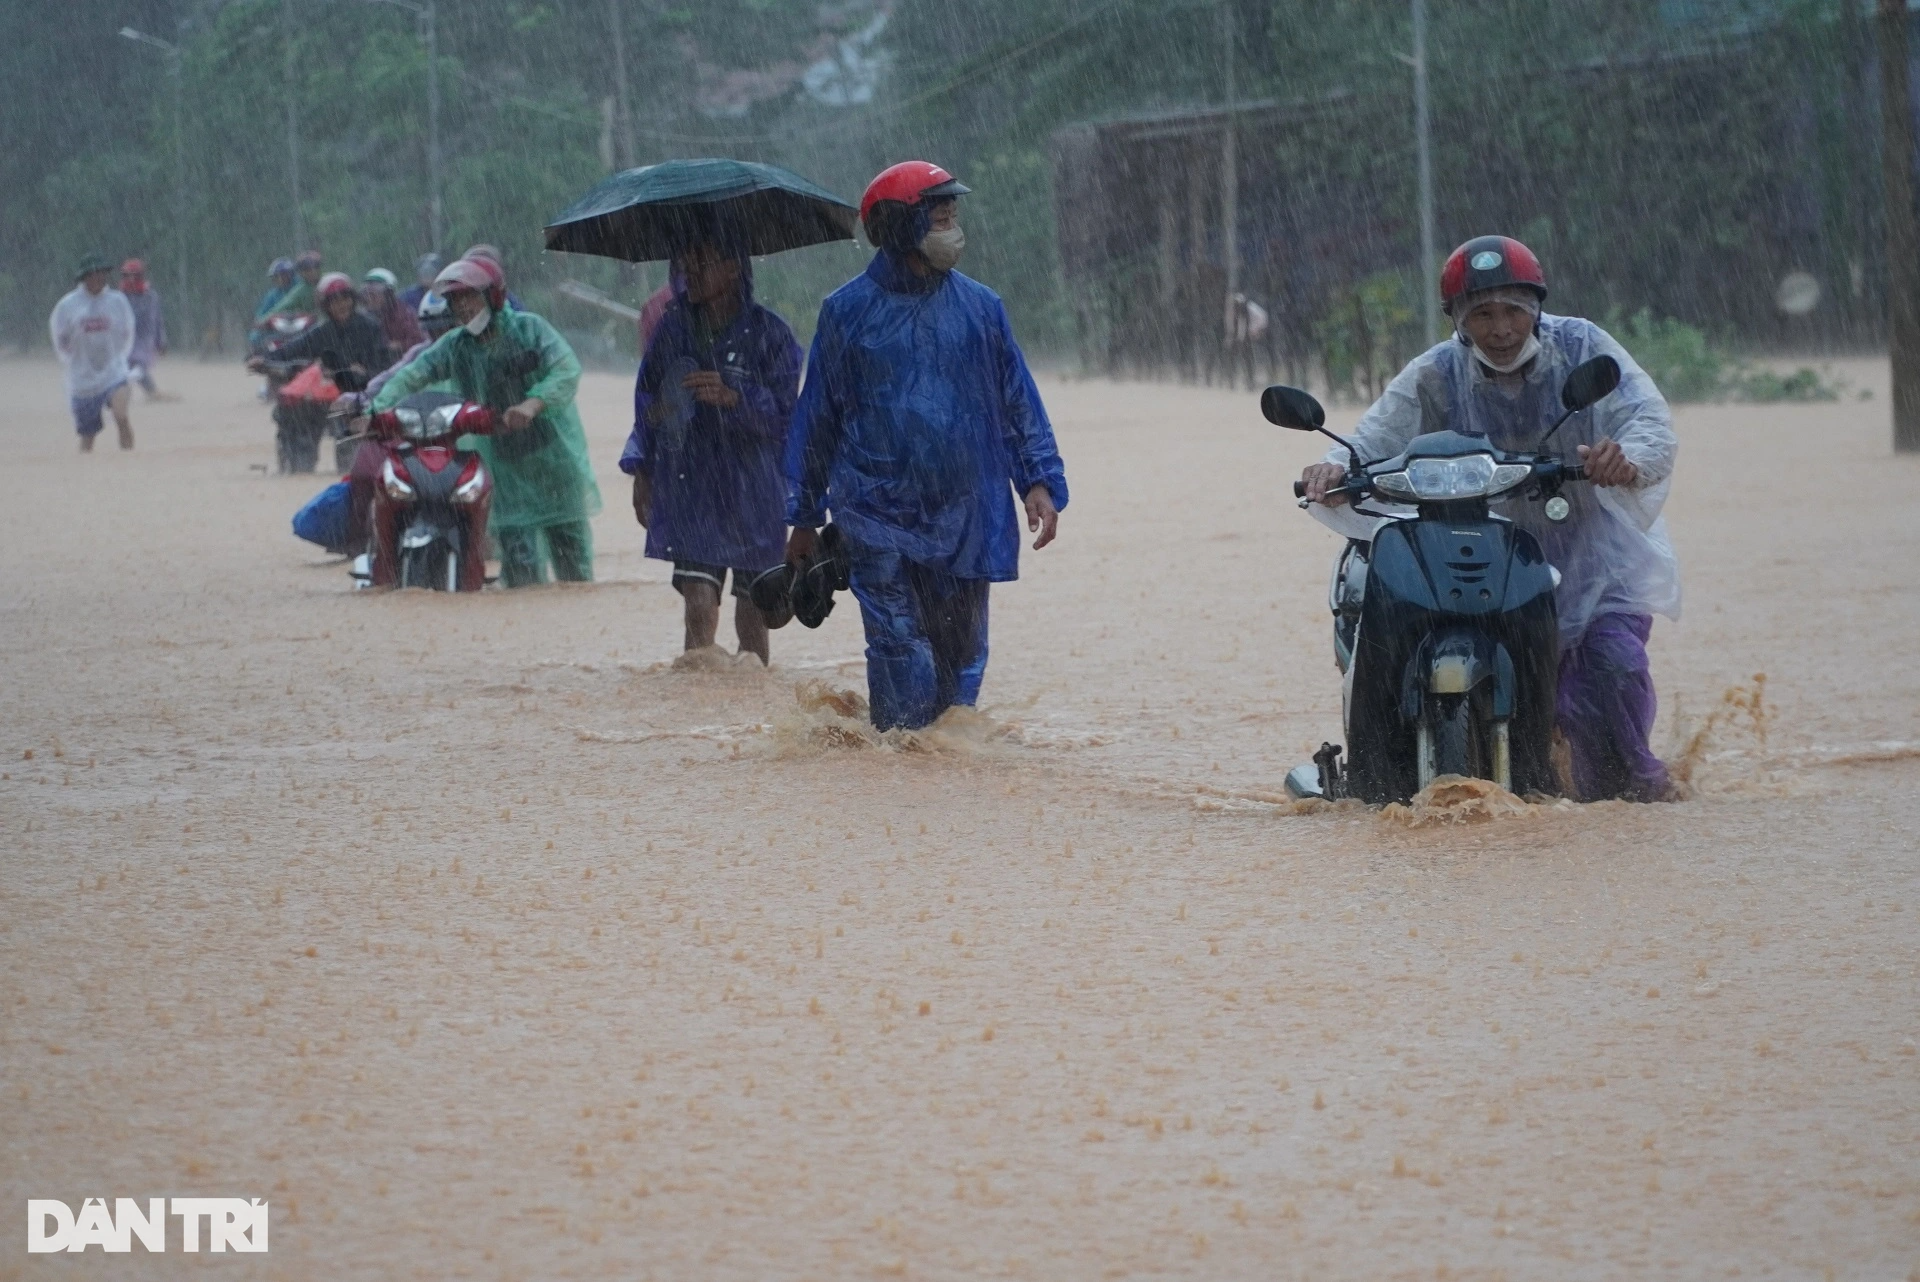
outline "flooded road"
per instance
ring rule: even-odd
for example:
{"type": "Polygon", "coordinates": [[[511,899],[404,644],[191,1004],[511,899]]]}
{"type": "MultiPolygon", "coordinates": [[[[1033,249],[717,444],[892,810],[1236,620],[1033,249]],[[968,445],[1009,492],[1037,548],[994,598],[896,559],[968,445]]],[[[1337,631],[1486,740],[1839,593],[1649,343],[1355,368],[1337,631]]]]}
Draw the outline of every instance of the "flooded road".
{"type": "Polygon", "coordinates": [[[351,594],[343,566],[290,536],[287,521],[319,481],[272,477],[268,415],[236,369],[167,362],[183,404],[135,407],[138,452],[77,455],[54,367],[10,361],[0,447],[11,496],[0,512],[0,1201],[14,1210],[0,1278],[184,1276],[180,1255],[29,1260],[17,1232],[21,1199],[209,1194],[271,1200],[271,1254],[226,1266],[267,1278],[1911,1278],[1920,1267],[1920,459],[1891,457],[1883,371],[1845,368],[1874,397],[1820,406],[1685,407],[1671,520],[1688,616],[1653,633],[1661,747],[1687,762],[1698,796],[1679,806],[1544,806],[1482,824],[1405,825],[1359,809],[1297,815],[1275,801],[1283,773],[1339,727],[1324,581],[1337,544],[1286,497],[1313,441],[1265,426],[1248,393],[1042,379],[1074,490],[1059,541],[994,593],[993,655],[980,714],[911,741],[874,745],[840,709],[864,686],[858,613],[848,598],[819,632],[776,631],[773,670],[673,671],[682,623],[664,563],[644,561],[616,458],[631,383],[591,374],[581,404],[609,507],[596,523],[600,583],[473,596],[351,594]]]}

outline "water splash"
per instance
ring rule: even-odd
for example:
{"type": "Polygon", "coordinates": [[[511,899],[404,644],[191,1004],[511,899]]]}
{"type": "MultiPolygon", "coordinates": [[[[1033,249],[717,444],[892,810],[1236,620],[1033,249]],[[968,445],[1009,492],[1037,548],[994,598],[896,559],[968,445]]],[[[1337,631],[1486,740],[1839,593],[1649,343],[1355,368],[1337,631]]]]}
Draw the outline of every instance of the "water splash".
{"type": "Polygon", "coordinates": [[[1534,806],[1491,781],[1454,775],[1441,775],[1414,796],[1408,804],[1392,803],[1380,810],[1378,822],[1412,828],[1446,825],[1477,824],[1529,817],[1550,809],[1573,804],[1562,800],[1534,806]]]}

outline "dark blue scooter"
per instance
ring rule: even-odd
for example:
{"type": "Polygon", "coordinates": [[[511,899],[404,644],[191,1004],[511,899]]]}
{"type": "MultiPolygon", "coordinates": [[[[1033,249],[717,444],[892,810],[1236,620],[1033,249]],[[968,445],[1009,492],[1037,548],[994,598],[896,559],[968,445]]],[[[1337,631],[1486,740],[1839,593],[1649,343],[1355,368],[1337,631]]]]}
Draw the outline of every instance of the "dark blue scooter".
{"type": "MultiPolygon", "coordinates": [[[[1544,503],[1548,520],[1565,521],[1570,510],[1560,488],[1585,478],[1583,466],[1541,453],[1519,454],[1496,450],[1486,438],[1445,430],[1418,435],[1396,458],[1363,464],[1354,445],[1326,429],[1324,408],[1301,389],[1273,385],[1262,396],[1262,413],[1277,426],[1329,435],[1348,450],[1348,476],[1337,489],[1363,516],[1386,517],[1369,542],[1351,539],[1335,568],[1330,594],[1337,662],[1343,673],[1346,747],[1324,743],[1312,762],[1289,773],[1286,787],[1294,797],[1357,798],[1373,804],[1405,800],[1443,774],[1488,779],[1517,794],[1558,792],[1549,756],[1559,660],[1555,592],[1559,579],[1533,535],[1490,511],[1490,500],[1515,493],[1544,503]],[[1372,498],[1414,508],[1413,515],[1373,511],[1359,505],[1372,498]]],[[[1621,378],[1617,362],[1603,355],[1574,368],[1561,391],[1565,412],[1542,439],[1542,448],[1567,417],[1611,394],[1621,378]]],[[[1304,487],[1296,482],[1294,492],[1305,508],[1304,487]]]]}

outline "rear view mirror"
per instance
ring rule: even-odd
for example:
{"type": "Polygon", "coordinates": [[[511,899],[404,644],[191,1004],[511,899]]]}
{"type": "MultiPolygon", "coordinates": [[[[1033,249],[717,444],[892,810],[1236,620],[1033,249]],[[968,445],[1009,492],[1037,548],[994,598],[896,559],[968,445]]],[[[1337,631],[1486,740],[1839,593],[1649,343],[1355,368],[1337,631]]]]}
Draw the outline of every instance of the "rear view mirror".
{"type": "Polygon", "coordinates": [[[1289,429],[1305,431],[1318,431],[1323,429],[1326,415],[1323,406],[1312,396],[1303,390],[1282,385],[1273,385],[1264,390],[1261,399],[1262,412],[1269,422],[1289,429]]]}
{"type": "Polygon", "coordinates": [[[1570,373],[1563,387],[1561,398],[1565,409],[1570,413],[1588,408],[1615,390],[1621,380],[1621,371],[1616,359],[1603,354],[1581,364],[1570,373]]]}

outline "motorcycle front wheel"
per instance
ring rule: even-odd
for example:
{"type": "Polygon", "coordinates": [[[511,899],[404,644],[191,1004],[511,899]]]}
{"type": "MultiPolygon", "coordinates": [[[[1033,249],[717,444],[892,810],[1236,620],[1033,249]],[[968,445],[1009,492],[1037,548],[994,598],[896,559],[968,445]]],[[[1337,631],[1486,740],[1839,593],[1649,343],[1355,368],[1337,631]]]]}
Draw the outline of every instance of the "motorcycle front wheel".
{"type": "Polygon", "coordinates": [[[1473,695],[1431,696],[1424,705],[1418,729],[1419,788],[1424,788],[1440,775],[1487,779],[1509,788],[1511,772],[1506,723],[1485,714],[1488,710],[1476,707],[1473,695]]]}
{"type": "Polygon", "coordinates": [[[403,549],[401,554],[398,581],[399,588],[420,588],[453,592],[459,590],[459,557],[454,549],[442,543],[434,543],[423,547],[403,549]]]}

